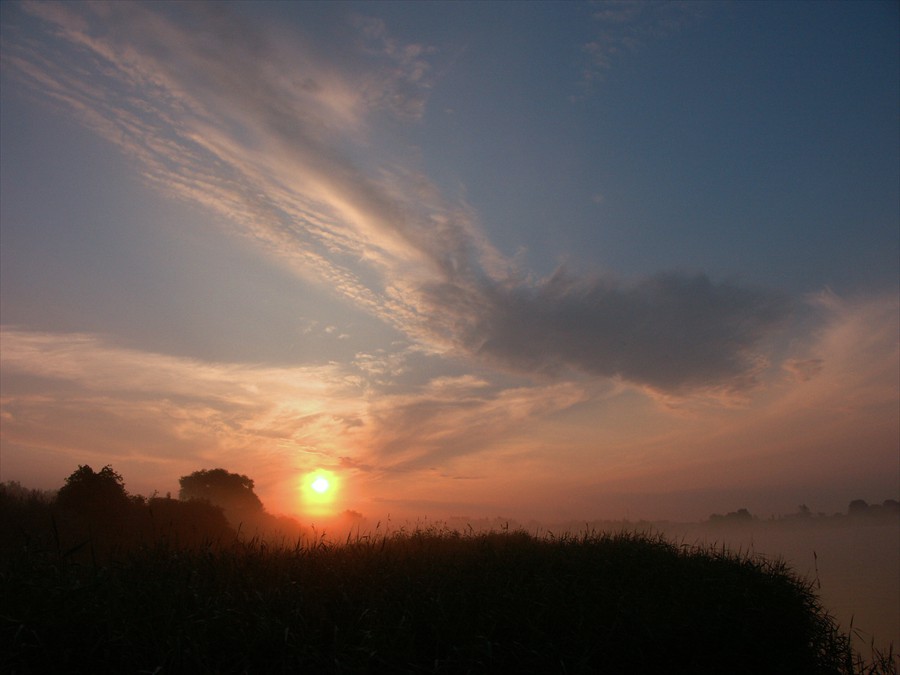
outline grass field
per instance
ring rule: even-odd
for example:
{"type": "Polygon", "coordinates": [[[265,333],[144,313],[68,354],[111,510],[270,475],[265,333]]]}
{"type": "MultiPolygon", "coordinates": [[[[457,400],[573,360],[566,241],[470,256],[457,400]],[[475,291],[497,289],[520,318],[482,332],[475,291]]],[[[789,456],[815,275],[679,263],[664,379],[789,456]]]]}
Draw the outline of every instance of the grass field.
{"type": "Polygon", "coordinates": [[[316,541],[277,547],[255,540],[184,549],[158,542],[96,559],[84,545],[74,552],[26,543],[4,550],[0,570],[0,671],[15,673],[79,672],[154,673],[493,673],[896,673],[896,658],[889,653],[864,664],[818,601],[812,586],[781,564],[711,549],[701,550],[676,546],[658,537],[626,533],[537,538],[519,531],[467,535],[433,529],[362,538],[339,545],[316,541]]]}

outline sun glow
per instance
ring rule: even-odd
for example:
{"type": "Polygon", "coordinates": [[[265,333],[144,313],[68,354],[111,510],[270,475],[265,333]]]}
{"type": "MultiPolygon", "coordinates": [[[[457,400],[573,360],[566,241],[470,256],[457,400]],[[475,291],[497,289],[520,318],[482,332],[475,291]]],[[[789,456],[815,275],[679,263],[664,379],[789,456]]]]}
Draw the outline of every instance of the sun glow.
{"type": "Polygon", "coordinates": [[[317,470],[304,476],[301,486],[301,494],[303,501],[304,511],[311,515],[329,515],[333,512],[335,499],[338,490],[339,482],[336,476],[332,472],[324,470],[317,470]]]}

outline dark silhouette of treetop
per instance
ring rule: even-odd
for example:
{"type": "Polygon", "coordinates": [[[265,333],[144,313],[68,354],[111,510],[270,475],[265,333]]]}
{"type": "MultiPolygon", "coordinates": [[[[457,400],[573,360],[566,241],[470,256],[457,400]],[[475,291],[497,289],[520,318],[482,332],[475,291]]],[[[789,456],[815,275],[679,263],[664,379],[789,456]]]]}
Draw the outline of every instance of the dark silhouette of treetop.
{"type": "Polygon", "coordinates": [[[64,485],[58,492],[57,503],[60,507],[91,516],[100,516],[126,509],[131,505],[121,476],[108,465],[96,472],[88,465],[79,465],[78,469],[67,478],[64,485]]]}
{"type": "Polygon", "coordinates": [[[755,520],[753,515],[745,508],[741,508],[736,511],[730,512],[725,515],[713,514],[708,518],[711,523],[730,523],[734,524],[741,523],[751,523],[755,520]]]}
{"type": "Polygon", "coordinates": [[[247,476],[229,472],[221,468],[209,470],[200,470],[179,479],[180,488],[179,497],[183,501],[194,500],[202,500],[221,507],[231,512],[263,512],[262,502],[254,492],[254,481],[247,476]]]}
{"type": "Polygon", "coordinates": [[[897,500],[891,499],[884,500],[883,504],[870,504],[861,499],[856,499],[851,501],[848,507],[848,516],[855,518],[865,518],[872,519],[896,517],[900,514],[900,504],[897,500]]]}

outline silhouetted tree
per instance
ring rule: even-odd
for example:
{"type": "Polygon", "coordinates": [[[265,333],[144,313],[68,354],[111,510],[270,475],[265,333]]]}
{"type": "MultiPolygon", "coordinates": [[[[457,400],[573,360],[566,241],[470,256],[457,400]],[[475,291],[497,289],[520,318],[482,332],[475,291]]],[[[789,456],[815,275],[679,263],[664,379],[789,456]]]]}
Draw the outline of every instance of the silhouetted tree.
{"type": "Polygon", "coordinates": [[[869,505],[865,500],[857,499],[850,502],[848,506],[848,515],[853,516],[866,515],[869,510],[869,505]]]}
{"type": "Polygon", "coordinates": [[[96,472],[88,465],[79,465],[78,469],[67,478],[64,486],[57,492],[57,506],[89,517],[102,518],[127,510],[130,506],[131,502],[124,486],[123,477],[108,465],[96,472]]]}
{"type": "Polygon", "coordinates": [[[255,482],[247,476],[229,472],[221,468],[209,470],[200,470],[179,479],[180,488],[179,495],[180,500],[201,500],[223,508],[231,520],[238,520],[247,516],[257,516],[264,511],[262,503],[253,490],[255,482]]]}
{"type": "Polygon", "coordinates": [[[78,469],[69,476],[58,492],[55,504],[55,531],[59,536],[59,548],[67,555],[82,556],[95,562],[128,545],[136,537],[135,518],[139,510],[126,492],[122,476],[108,465],[95,473],[89,465],[79,465],[78,469]]]}

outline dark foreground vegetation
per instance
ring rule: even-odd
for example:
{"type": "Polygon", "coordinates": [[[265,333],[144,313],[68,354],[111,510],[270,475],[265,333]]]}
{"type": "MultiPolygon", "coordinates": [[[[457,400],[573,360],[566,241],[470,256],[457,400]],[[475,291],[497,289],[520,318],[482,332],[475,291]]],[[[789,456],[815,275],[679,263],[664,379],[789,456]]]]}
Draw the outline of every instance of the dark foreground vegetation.
{"type": "Polygon", "coordinates": [[[15,673],[83,672],[226,673],[501,672],[560,673],[814,673],[893,672],[890,655],[866,665],[851,653],[849,639],[837,630],[809,586],[781,566],[713,551],[681,550],[662,540],[633,535],[591,536],[539,540],[520,532],[460,536],[452,533],[417,532],[346,544],[272,548],[256,541],[178,550],[165,543],[136,549],[101,564],[73,563],[64,554],[25,549],[4,554],[0,579],[0,671],[15,673]]]}
{"type": "Polygon", "coordinates": [[[118,474],[79,467],[57,497],[0,488],[0,673],[405,673],[897,673],[894,654],[877,654],[865,663],[819,602],[812,583],[799,578],[783,564],[720,550],[677,546],[659,537],[632,533],[534,537],[520,531],[464,534],[436,528],[352,538],[341,544],[306,536],[291,544],[241,535],[208,500],[121,499],[124,491],[114,487],[101,502],[78,495],[84,481],[123,485],[118,474]],[[118,501],[118,510],[99,507],[118,501]]]}

